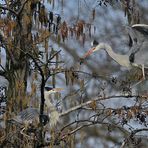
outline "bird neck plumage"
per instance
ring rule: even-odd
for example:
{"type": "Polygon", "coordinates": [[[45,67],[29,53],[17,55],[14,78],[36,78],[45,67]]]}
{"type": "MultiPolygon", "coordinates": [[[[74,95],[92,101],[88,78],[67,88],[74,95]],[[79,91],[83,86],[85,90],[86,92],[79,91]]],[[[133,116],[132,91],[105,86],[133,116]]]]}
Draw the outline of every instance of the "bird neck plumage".
{"type": "Polygon", "coordinates": [[[105,47],[104,45],[106,51],[109,55],[111,57],[116,61],[118,62],[118,60],[119,54],[118,54],[114,52],[113,51],[111,47],[112,46],[110,46],[106,44],[105,43],[105,47]]]}
{"type": "Polygon", "coordinates": [[[112,49],[111,46],[107,45],[109,44],[104,44],[104,48],[111,58],[112,58],[118,63],[122,66],[129,67],[131,66],[129,65],[131,65],[129,61],[129,57],[127,55],[123,55],[115,53],[112,49]]]}
{"type": "Polygon", "coordinates": [[[45,92],[44,95],[45,101],[45,105],[46,103],[47,107],[50,107],[51,102],[50,101],[49,96],[49,92],[45,92]]]}
{"type": "Polygon", "coordinates": [[[49,110],[55,110],[55,108],[53,104],[52,105],[51,101],[49,97],[50,93],[49,92],[45,92],[44,94],[45,102],[46,105],[49,110]]]}
{"type": "Polygon", "coordinates": [[[51,128],[56,125],[59,119],[59,114],[55,107],[51,102],[50,98],[49,97],[49,92],[46,92],[44,93],[45,103],[49,111],[50,122],[50,126],[51,128]]]}

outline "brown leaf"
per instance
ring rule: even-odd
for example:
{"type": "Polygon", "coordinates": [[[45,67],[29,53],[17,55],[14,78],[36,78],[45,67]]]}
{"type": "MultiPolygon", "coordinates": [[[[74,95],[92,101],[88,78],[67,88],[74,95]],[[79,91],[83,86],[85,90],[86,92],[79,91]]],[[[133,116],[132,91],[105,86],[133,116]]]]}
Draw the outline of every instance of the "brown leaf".
{"type": "Polygon", "coordinates": [[[136,107],[132,107],[131,110],[131,111],[135,116],[139,111],[140,110],[136,107]]]}
{"type": "Polygon", "coordinates": [[[106,112],[106,113],[109,117],[112,113],[112,110],[110,109],[109,108],[106,112]]]}
{"type": "Polygon", "coordinates": [[[77,24],[76,30],[76,34],[79,39],[80,35],[84,34],[83,33],[84,27],[85,22],[83,20],[79,20],[77,24]]]}
{"type": "Polygon", "coordinates": [[[94,99],[89,105],[89,107],[93,109],[94,110],[96,110],[97,104],[97,103],[94,99]]]}
{"type": "Polygon", "coordinates": [[[64,21],[61,25],[60,32],[61,30],[61,35],[64,43],[65,39],[65,38],[69,37],[68,36],[68,27],[66,22],[64,21]]]}
{"type": "Polygon", "coordinates": [[[127,118],[130,119],[134,116],[133,115],[131,111],[127,111],[127,118]]]}

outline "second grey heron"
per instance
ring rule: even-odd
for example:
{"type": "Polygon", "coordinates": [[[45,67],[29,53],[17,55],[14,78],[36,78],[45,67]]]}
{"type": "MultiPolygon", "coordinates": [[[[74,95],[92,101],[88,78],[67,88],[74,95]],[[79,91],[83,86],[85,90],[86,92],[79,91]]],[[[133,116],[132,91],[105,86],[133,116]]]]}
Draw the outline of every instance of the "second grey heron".
{"type": "MultiPolygon", "coordinates": [[[[144,41],[144,39],[142,39],[140,44],[137,43],[137,39],[138,40],[136,37],[132,37],[132,38],[136,43],[135,42],[134,46],[128,54],[124,55],[118,54],[113,51],[110,45],[109,45],[105,43],[97,43],[97,41],[94,41],[93,48],[92,48],[84,55],[83,59],[84,59],[90,55],[94,52],[98,51],[98,50],[102,49],[106,50],[106,51],[111,58],[112,58],[118,63],[122,66],[126,67],[131,70],[132,66],[141,68],[142,69],[143,79],[139,82],[136,85],[140,83],[141,81],[145,80],[145,75],[144,68],[148,68],[148,39],[145,44],[144,41]]],[[[144,36],[148,36],[148,25],[142,24],[136,24],[132,26],[133,32],[134,30],[134,29],[143,35],[143,38],[148,38],[144,36]]]]}
{"type": "MultiPolygon", "coordinates": [[[[54,93],[59,92],[64,89],[60,88],[57,88],[45,87],[44,94],[45,100],[45,104],[49,110],[49,114],[45,114],[43,115],[44,119],[45,121],[46,119],[45,123],[49,120],[50,127],[51,127],[55,126],[59,119],[59,114],[54,105],[52,104],[50,99],[49,98],[49,94],[50,94],[54,93]]],[[[21,111],[18,115],[13,118],[13,120],[19,123],[23,124],[27,123],[26,124],[30,123],[35,120],[35,121],[39,119],[40,112],[39,108],[34,108],[30,107],[28,108],[27,108],[21,111]]]]}

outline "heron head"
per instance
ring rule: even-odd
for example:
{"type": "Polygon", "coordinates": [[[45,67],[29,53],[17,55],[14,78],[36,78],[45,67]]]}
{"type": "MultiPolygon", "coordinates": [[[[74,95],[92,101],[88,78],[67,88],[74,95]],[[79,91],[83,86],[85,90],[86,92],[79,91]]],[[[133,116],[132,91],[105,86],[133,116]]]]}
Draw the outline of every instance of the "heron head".
{"type": "Polygon", "coordinates": [[[65,89],[61,88],[56,88],[48,87],[46,85],[45,89],[45,93],[47,94],[50,94],[62,91],[63,90],[65,89]]]}
{"type": "Polygon", "coordinates": [[[45,103],[46,105],[50,104],[50,102],[49,95],[52,94],[59,92],[60,92],[65,89],[61,88],[55,88],[49,87],[45,87],[44,89],[44,93],[45,103]]]}

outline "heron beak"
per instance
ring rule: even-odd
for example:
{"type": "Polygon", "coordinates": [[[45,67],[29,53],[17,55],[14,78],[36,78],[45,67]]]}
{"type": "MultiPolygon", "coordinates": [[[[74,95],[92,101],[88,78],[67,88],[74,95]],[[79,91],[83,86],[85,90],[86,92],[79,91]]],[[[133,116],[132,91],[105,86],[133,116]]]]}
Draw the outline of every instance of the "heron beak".
{"type": "Polygon", "coordinates": [[[81,58],[80,59],[80,65],[83,64],[85,59],[89,56],[95,51],[95,47],[94,47],[90,49],[84,54],[85,55],[81,58]]]}
{"type": "Polygon", "coordinates": [[[63,90],[65,89],[63,88],[53,88],[53,91],[58,92],[62,91],[63,90]]]}
{"type": "Polygon", "coordinates": [[[89,49],[87,53],[83,56],[83,59],[87,58],[89,56],[94,52],[95,48],[94,46],[93,48],[89,49]]]}

